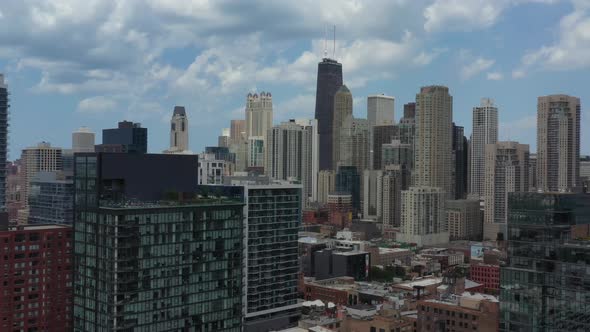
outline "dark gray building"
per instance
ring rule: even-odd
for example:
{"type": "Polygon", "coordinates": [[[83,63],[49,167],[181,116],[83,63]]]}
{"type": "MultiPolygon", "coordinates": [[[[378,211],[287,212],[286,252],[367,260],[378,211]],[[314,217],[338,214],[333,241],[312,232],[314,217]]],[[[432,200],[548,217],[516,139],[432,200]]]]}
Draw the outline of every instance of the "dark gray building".
{"type": "Polygon", "coordinates": [[[98,152],[112,152],[135,153],[147,153],[147,128],[142,128],[140,123],[135,123],[128,121],[123,121],[118,123],[118,128],[108,129],[103,129],[102,138],[102,145],[98,145],[95,150],[98,152]]]}
{"type": "Polygon", "coordinates": [[[464,127],[460,126],[456,126],[453,122],[453,128],[452,149],[454,165],[452,175],[455,186],[454,191],[454,199],[462,199],[466,198],[468,187],[468,144],[467,139],[464,135],[464,127]]]}
{"type": "Polygon", "coordinates": [[[318,280],[328,279],[346,276],[354,278],[357,281],[365,281],[369,279],[370,259],[370,253],[363,251],[337,251],[333,249],[325,249],[314,252],[315,258],[314,264],[315,278],[318,280]]]}
{"type": "Polygon", "coordinates": [[[352,203],[355,214],[361,212],[361,176],[356,167],[354,166],[340,166],[336,174],[335,189],[336,192],[350,194],[352,197],[352,203]]]}
{"type": "Polygon", "coordinates": [[[342,65],[335,60],[324,58],[318,65],[316,94],[315,118],[318,122],[319,148],[320,161],[319,159],[319,170],[329,170],[334,169],[332,164],[333,148],[334,145],[333,138],[334,96],[343,83],[342,65]]]}
{"type": "Polygon", "coordinates": [[[7,185],[6,180],[7,176],[6,172],[7,164],[8,132],[9,99],[8,87],[4,80],[4,75],[0,73],[0,224],[7,223],[8,221],[8,217],[6,205],[6,189],[7,185]]]}
{"type": "Polygon", "coordinates": [[[81,153],[75,156],[74,268],[73,277],[74,299],[74,331],[238,331],[242,330],[243,270],[243,199],[239,197],[205,198],[196,196],[198,159],[196,155],[169,155],[81,153]]]}
{"type": "Polygon", "coordinates": [[[511,193],[509,197],[508,210],[508,258],[506,264],[501,269],[500,304],[501,312],[500,331],[590,331],[590,194],[554,193],[511,193]]]}
{"type": "Polygon", "coordinates": [[[67,176],[61,172],[38,172],[31,182],[31,187],[29,195],[29,224],[71,224],[73,217],[73,201],[74,197],[73,180],[71,176],[67,176]]]}
{"type": "Polygon", "coordinates": [[[299,270],[298,259],[298,232],[301,226],[302,212],[302,185],[272,185],[245,185],[247,209],[247,232],[245,241],[247,253],[246,272],[247,298],[245,320],[245,331],[266,331],[282,329],[291,326],[296,326],[300,315],[297,299],[298,294],[297,287],[299,270]]]}
{"type": "Polygon", "coordinates": [[[382,145],[391,143],[392,140],[398,137],[399,127],[395,125],[385,125],[381,126],[377,126],[373,127],[373,135],[372,139],[373,141],[373,162],[372,169],[376,170],[380,170],[383,168],[382,157],[382,145]]]}

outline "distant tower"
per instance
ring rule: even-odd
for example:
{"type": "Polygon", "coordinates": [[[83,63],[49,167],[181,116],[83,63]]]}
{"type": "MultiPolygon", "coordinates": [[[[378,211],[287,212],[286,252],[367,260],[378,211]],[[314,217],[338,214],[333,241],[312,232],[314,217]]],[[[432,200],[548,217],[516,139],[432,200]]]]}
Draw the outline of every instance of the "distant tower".
{"type": "Polygon", "coordinates": [[[76,131],[72,133],[72,153],[83,152],[95,152],[94,144],[95,146],[95,133],[91,131],[91,129],[87,127],[81,127],[76,131]]]}
{"type": "Polygon", "coordinates": [[[188,151],[189,147],[188,128],[188,120],[186,112],[184,106],[175,106],[171,120],[170,141],[170,151],[188,151]]]}
{"type": "Polygon", "coordinates": [[[498,143],[498,110],[492,99],[487,98],[483,98],[479,107],[473,107],[473,117],[472,132],[470,148],[470,169],[469,173],[470,179],[470,193],[480,198],[484,196],[485,153],[486,145],[498,143]]]}
{"type": "MultiPolygon", "coordinates": [[[[334,170],[337,170],[338,164],[342,160],[340,145],[339,143],[341,138],[343,128],[345,123],[349,117],[352,118],[353,108],[353,98],[349,89],[344,85],[342,85],[334,96],[334,106],[331,132],[333,137],[330,137],[332,144],[332,165],[334,170]]],[[[320,161],[322,157],[321,148],[320,148],[320,161]]],[[[320,136],[320,147],[322,141],[320,136]]]]}
{"type": "Polygon", "coordinates": [[[6,212],[6,168],[8,136],[8,110],[9,106],[8,91],[8,87],[4,82],[4,75],[0,73],[0,214],[0,228],[3,223],[8,222],[8,216],[3,212],[6,212]]]}
{"type": "Polygon", "coordinates": [[[382,95],[371,95],[367,97],[367,117],[369,128],[369,138],[370,164],[372,168],[375,163],[374,160],[374,155],[377,149],[380,149],[380,146],[374,146],[374,126],[388,126],[394,124],[394,108],[395,98],[381,94],[382,95]]]}
{"type": "Polygon", "coordinates": [[[580,118],[581,114],[580,98],[566,95],[550,95],[538,97],[537,126],[537,173],[538,189],[547,192],[566,192],[582,190],[579,175],[580,167],[580,118]]]}
{"type": "Polygon", "coordinates": [[[509,193],[514,192],[526,192],[529,188],[528,178],[529,148],[529,144],[520,144],[516,142],[505,141],[486,145],[485,151],[484,196],[485,207],[484,214],[484,240],[490,240],[495,241],[499,233],[503,233],[503,238],[507,238],[508,234],[506,233],[509,197],[509,193]]]}
{"type": "Polygon", "coordinates": [[[332,165],[333,151],[333,135],[332,131],[333,127],[334,97],[336,93],[343,83],[342,72],[342,65],[335,60],[327,58],[326,55],[318,65],[316,93],[315,120],[318,119],[318,128],[320,148],[320,170],[325,170],[334,169],[335,165],[332,165]]]}
{"type": "Polygon", "coordinates": [[[447,87],[443,86],[428,86],[421,88],[420,92],[416,97],[416,115],[415,168],[415,185],[441,188],[450,198],[454,191],[452,180],[452,98],[447,87]]]}
{"type": "Polygon", "coordinates": [[[249,139],[252,137],[264,137],[267,135],[267,131],[272,128],[273,114],[272,97],[271,93],[261,92],[260,95],[255,93],[253,94],[249,93],[247,97],[246,112],[246,138],[249,139]]]}

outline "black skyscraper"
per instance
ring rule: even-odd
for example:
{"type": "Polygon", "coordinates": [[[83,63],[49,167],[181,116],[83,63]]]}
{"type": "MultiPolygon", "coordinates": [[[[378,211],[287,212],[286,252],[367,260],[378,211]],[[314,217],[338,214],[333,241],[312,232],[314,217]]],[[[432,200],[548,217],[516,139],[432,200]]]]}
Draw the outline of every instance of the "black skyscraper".
{"type": "Polygon", "coordinates": [[[316,95],[315,117],[318,121],[319,147],[319,152],[320,156],[319,165],[320,170],[328,170],[333,169],[332,165],[333,145],[332,138],[334,103],[334,95],[343,84],[342,73],[342,65],[336,61],[325,57],[318,65],[318,69],[316,95]]]}
{"type": "Polygon", "coordinates": [[[0,73],[0,226],[8,223],[8,216],[6,212],[6,170],[8,127],[8,121],[9,97],[8,88],[4,81],[4,76],[0,73]]]}
{"type": "Polygon", "coordinates": [[[466,137],[464,135],[464,127],[460,126],[456,126],[453,122],[453,138],[452,145],[454,166],[454,170],[453,174],[455,186],[455,199],[465,199],[467,192],[467,182],[468,176],[467,172],[468,166],[468,145],[466,137]]]}
{"type": "Polygon", "coordinates": [[[115,152],[138,153],[147,153],[147,128],[142,128],[140,123],[135,123],[127,121],[118,122],[118,128],[108,129],[103,129],[102,145],[96,145],[96,152],[115,152]]]}

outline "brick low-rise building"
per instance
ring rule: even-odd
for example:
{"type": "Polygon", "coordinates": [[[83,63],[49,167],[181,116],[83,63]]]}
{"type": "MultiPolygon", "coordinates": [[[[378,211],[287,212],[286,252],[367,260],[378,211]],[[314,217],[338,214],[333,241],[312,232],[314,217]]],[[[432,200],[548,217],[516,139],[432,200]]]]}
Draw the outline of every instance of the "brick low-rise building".
{"type": "Polygon", "coordinates": [[[70,331],[72,319],[72,230],[70,226],[54,225],[11,226],[6,230],[0,232],[0,249],[3,259],[0,269],[0,275],[2,279],[0,286],[0,331],[70,331]]]}
{"type": "Polygon", "coordinates": [[[467,332],[479,331],[477,332],[494,332],[498,331],[499,321],[499,301],[493,296],[476,293],[465,292],[461,295],[450,295],[449,297],[440,299],[431,299],[419,301],[417,307],[418,313],[417,328],[417,332],[444,331],[467,332]]]}
{"type": "Polygon", "coordinates": [[[500,265],[487,264],[474,260],[470,263],[470,279],[478,283],[483,284],[485,292],[491,294],[498,294],[500,287],[500,265]]]}

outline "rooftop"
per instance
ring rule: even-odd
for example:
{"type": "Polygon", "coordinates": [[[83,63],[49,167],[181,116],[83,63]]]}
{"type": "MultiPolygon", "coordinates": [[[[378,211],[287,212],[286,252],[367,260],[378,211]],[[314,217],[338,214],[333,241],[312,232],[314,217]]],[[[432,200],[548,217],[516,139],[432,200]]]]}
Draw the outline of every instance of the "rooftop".
{"type": "Polygon", "coordinates": [[[54,224],[39,225],[41,224],[37,225],[10,225],[8,229],[9,231],[26,230],[38,230],[57,229],[71,229],[71,226],[68,225],[54,224]]]}
{"type": "Polygon", "coordinates": [[[208,206],[223,205],[245,205],[240,199],[222,198],[199,198],[185,201],[171,200],[164,200],[151,202],[135,201],[111,201],[101,200],[99,203],[100,208],[104,209],[119,210],[152,209],[160,209],[184,207],[184,208],[208,206]]]}
{"type": "Polygon", "coordinates": [[[442,278],[436,277],[432,277],[434,278],[425,278],[412,281],[393,285],[397,287],[412,288],[416,286],[423,287],[435,285],[442,283],[442,278]]]}
{"type": "Polygon", "coordinates": [[[350,256],[366,254],[368,253],[364,251],[352,250],[354,251],[349,251],[335,252],[332,254],[337,255],[350,256]]]}

